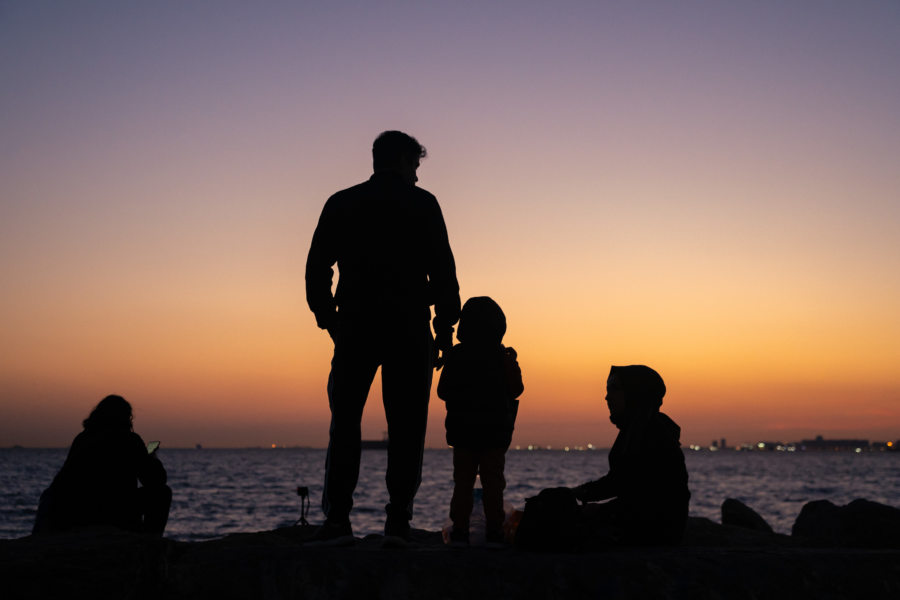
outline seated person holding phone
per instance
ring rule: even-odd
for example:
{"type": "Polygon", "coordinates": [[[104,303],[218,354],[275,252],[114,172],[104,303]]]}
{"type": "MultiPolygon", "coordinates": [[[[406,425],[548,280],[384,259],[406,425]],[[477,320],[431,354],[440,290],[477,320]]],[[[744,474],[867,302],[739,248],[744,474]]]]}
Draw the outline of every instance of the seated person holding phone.
{"type": "Polygon", "coordinates": [[[166,484],[167,474],[156,454],[160,442],[155,441],[145,445],[140,436],[133,431],[132,406],[121,396],[111,395],[103,399],[83,422],[84,430],[74,439],[65,462],[49,488],[42,494],[33,533],[59,531],[88,526],[112,526],[128,530],[162,535],[168,518],[172,492],[166,484]]]}

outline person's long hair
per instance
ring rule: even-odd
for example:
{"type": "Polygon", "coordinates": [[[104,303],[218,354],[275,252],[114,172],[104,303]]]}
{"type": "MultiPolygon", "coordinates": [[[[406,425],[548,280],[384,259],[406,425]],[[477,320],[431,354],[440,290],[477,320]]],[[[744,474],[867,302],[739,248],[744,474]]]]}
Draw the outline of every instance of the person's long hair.
{"type": "Polygon", "coordinates": [[[83,422],[84,429],[99,430],[122,430],[131,431],[133,427],[133,412],[130,403],[120,396],[116,395],[109,395],[99,402],[89,415],[83,422]]]}

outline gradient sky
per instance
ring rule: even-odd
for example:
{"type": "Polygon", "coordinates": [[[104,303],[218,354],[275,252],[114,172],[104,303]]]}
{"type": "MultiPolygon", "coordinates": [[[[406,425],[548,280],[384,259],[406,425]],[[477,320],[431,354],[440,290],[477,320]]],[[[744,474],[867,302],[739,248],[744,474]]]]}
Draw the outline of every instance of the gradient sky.
{"type": "MultiPolygon", "coordinates": [[[[506,342],[518,350],[526,386],[514,443],[610,445],[615,435],[602,400],[609,365],[641,363],[656,367],[669,386],[663,409],[682,426],[684,444],[831,437],[899,438],[900,426],[900,4],[895,1],[629,2],[337,2],[0,2],[0,445],[65,446],[80,429],[80,421],[105,394],[121,393],[136,406],[136,431],[167,446],[325,445],[329,418],[325,389],[332,345],[305,305],[303,271],[311,235],[326,197],[370,176],[372,139],[385,128],[406,130],[428,147],[419,182],[440,200],[458,265],[462,296],[491,295],[504,307],[509,324],[506,342]]],[[[385,428],[377,380],[364,416],[364,436],[379,438],[385,428]]],[[[444,407],[432,393],[428,445],[442,447],[444,407]]]]}

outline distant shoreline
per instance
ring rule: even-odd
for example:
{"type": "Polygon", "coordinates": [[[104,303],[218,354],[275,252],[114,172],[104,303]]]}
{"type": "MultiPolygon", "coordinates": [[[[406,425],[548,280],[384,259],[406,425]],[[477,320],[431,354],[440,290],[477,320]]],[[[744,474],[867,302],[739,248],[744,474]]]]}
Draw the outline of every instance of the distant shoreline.
{"type": "MultiPolygon", "coordinates": [[[[804,453],[829,453],[833,452],[854,453],[855,449],[803,448],[790,449],[773,447],[759,448],[734,447],[720,448],[713,448],[691,445],[681,447],[685,453],[748,453],[753,454],[775,452],[804,453]]],[[[212,451],[286,451],[307,450],[326,451],[327,447],[301,446],[279,446],[274,448],[265,446],[232,447],[228,446],[218,447],[209,447],[205,446],[201,448],[189,447],[171,447],[161,448],[161,451],[193,451],[197,452],[212,451]]],[[[508,452],[557,452],[561,453],[588,452],[607,452],[611,449],[607,447],[546,447],[534,446],[530,447],[511,447],[508,452]]],[[[67,450],[69,446],[59,446],[55,447],[15,445],[0,447],[0,450],[27,450],[32,451],[67,450]]],[[[900,451],[900,444],[894,443],[893,447],[867,447],[862,449],[857,453],[882,453],[891,454],[900,451]]],[[[451,451],[452,447],[425,447],[429,451],[451,451]]],[[[383,451],[385,448],[363,448],[364,451],[383,451]]]]}

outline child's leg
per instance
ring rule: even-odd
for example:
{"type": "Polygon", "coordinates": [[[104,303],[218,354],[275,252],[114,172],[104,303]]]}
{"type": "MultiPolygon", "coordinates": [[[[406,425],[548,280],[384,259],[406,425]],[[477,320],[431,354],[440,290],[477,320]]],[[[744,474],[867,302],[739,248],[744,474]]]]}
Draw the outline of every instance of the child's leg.
{"type": "Polygon", "coordinates": [[[483,499],[487,530],[489,532],[501,532],[505,516],[503,505],[503,492],[506,486],[504,475],[505,457],[505,448],[482,450],[480,454],[480,470],[483,493],[483,499]]]}
{"type": "Polygon", "coordinates": [[[476,453],[469,449],[453,447],[453,463],[454,469],[453,476],[455,484],[450,506],[450,517],[456,531],[468,531],[470,517],[472,510],[472,493],[478,466],[476,453]]]}

